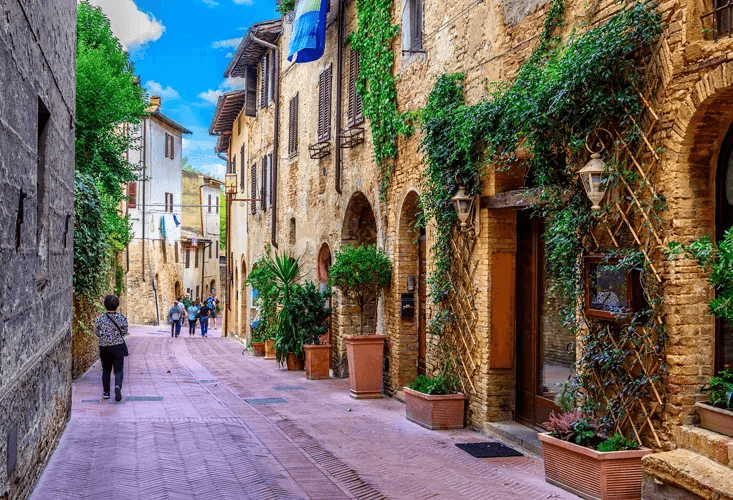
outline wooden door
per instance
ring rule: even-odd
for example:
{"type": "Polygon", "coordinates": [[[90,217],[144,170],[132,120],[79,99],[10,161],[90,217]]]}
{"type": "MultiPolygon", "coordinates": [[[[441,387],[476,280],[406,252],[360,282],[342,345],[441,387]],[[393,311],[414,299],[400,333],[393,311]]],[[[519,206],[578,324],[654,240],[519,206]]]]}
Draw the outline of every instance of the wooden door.
{"type": "Polygon", "coordinates": [[[418,296],[419,300],[418,315],[418,354],[417,375],[426,374],[426,298],[427,290],[426,281],[427,277],[426,264],[426,233],[425,228],[420,228],[418,255],[419,264],[418,277],[418,296]]]}

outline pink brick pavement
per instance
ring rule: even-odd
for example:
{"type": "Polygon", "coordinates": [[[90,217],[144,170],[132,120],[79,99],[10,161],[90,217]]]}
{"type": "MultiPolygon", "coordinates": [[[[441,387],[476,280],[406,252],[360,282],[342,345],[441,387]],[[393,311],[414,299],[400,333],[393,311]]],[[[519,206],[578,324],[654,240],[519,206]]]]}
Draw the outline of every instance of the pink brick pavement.
{"type": "Polygon", "coordinates": [[[101,372],[99,363],[74,383],[72,416],[60,442],[33,493],[31,499],[297,499],[521,499],[578,498],[545,482],[541,461],[533,458],[475,459],[453,444],[488,440],[472,430],[430,431],[405,420],[404,404],[392,399],[355,401],[348,396],[348,380],[308,381],[302,372],[287,372],[275,363],[243,353],[241,344],[218,336],[219,331],[210,331],[211,338],[171,338],[166,327],[134,327],[128,342],[131,353],[126,362],[123,396],[163,397],[161,401],[125,401],[121,404],[101,400],[101,372]],[[253,406],[244,400],[254,398],[285,398],[286,403],[253,406]],[[281,386],[303,387],[297,390],[274,390],[281,386]]]}

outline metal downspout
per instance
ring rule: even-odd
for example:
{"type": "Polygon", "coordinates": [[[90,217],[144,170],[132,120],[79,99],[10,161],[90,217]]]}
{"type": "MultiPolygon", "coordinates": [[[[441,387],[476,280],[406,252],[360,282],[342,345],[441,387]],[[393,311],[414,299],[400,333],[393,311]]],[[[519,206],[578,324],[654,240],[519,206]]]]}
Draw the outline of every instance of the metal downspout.
{"type": "Polygon", "coordinates": [[[335,139],[335,172],[334,179],[336,192],[342,194],[341,183],[342,185],[341,152],[340,139],[342,115],[342,105],[341,101],[342,95],[342,78],[343,66],[342,62],[343,42],[343,15],[344,11],[343,6],[343,0],[339,0],[338,21],[337,61],[336,78],[336,93],[335,126],[336,130],[335,139]]]}

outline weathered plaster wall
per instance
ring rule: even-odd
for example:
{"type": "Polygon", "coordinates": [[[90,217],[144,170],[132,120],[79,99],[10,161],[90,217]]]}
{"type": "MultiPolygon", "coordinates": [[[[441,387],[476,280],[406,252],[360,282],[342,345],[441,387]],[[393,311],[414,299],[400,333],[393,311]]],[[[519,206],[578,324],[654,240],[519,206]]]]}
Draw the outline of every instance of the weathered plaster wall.
{"type": "Polygon", "coordinates": [[[0,275],[0,439],[0,499],[11,500],[27,498],[69,418],[71,405],[73,226],[73,210],[75,94],[75,35],[76,1],[64,0],[43,4],[22,0],[4,3],[0,9],[0,82],[5,96],[0,101],[0,206],[0,260],[4,271],[0,275]],[[45,130],[44,180],[38,179],[39,131],[39,99],[50,113],[45,130]]]}

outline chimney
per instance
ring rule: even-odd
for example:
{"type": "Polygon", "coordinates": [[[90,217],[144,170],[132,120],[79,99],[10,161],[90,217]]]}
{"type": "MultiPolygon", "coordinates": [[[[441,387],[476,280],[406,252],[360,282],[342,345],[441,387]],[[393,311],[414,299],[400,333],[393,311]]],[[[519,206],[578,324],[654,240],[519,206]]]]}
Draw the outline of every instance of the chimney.
{"type": "Polygon", "coordinates": [[[160,96],[151,96],[150,99],[150,111],[153,112],[159,112],[161,107],[161,100],[160,96]]]}

